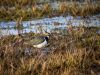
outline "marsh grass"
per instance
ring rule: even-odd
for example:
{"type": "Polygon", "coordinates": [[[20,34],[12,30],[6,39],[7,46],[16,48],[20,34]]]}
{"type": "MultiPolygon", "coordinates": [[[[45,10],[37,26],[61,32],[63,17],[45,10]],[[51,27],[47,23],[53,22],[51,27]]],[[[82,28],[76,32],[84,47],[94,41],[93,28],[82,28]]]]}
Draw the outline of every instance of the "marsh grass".
{"type": "MultiPolygon", "coordinates": [[[[0,39],[0,74],[3,75],[14,75],[12,74],[19,75],[93,75],[97,74],[100,70],[96,68],[100,68],[99,66],[95,67],[92,66],[96,65],[100,65],[100,47],[100,43],[97,42],[100,42],[100,35],[96,33],[97,28],[89,28],[81,27],[79,31],[78,32],[79,35],[73,33],[68,35],[63,36],[53,33],[52,33],[50,38],[48,47],[50,51],[50,52],[45,53],[45,51],[43,54],[42,50],[46,48],[41,49],[37,49],[33,47],[30,45],[25,44],[26,37],[27,35],[27,40],[31,39],[31,37],[36,36],[39,34],[29,33],[23,34],[23,38],[22,36],[14,35],[5,36],[0,39]],[[30,51],[31,50],[32,50],[31,53],[26,55],[25,52],[25,51],[28,47],[30,51]],[[84,29],[85,31],[81,33],[81,29],[84,29]]],[[[76,29],[75,31],[77,32],[76,29]]]]}
{"type": "Polygon", "coordinates": [[[57,16],[55,15],[59,16],[62,15],[66,16],[68,14],[75,16],[83,16],[83,17],[96,14],[100,13],[100,9],[99,11],[100,7],[99,2],[95,3],[91,2],[91,3],[82,2],[84,3],[72,2],[73,3],[67,2],[61,2],[58,7],[59,8],[54,10],[51,5],[50,3],[42,3],[41,2],[42,6],[39,6],[39,4],[37,4],[33,1],[35,0],[30,1],[26,0],[25,1],[23,0],[17,1],[19,0],[15,1],[9,1],[3,0],[5,1],[1,1],[0,14],[1,14],[0,16],[0,20],[7,20],[5,21],[13,20],[18,18],[23,17],[23,20],[27,20],[39,18],[49,17],[53,17],[54,15],[57,16]],[[6,6],[7,5],[9,6],[6,6]]]}

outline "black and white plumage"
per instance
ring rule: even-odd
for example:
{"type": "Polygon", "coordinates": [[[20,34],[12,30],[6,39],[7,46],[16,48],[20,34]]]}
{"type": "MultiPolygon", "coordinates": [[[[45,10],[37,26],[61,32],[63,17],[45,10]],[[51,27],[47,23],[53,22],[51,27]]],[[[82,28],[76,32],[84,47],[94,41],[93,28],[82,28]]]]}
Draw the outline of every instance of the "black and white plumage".
{"type": "Polygon", "coordinates": [[[33,37],[31,40],[27,41],[30,42],[28,43],[34,46],[32,47],[40,48],[44,47],[48,44],[49,36],[35,36],[37,37],[33,37]]]}

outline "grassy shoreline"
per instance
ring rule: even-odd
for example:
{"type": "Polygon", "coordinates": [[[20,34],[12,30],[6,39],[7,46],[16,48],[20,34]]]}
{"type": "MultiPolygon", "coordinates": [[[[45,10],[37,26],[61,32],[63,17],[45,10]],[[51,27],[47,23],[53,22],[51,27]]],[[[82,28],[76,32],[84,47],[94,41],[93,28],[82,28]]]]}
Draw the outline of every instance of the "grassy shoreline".
{"type": "Polygon", "coordinates": [[[68,35],[62,36],[57,35],[59,34],[55,34],[51,33],[52,37],[50,37],[49,44],[47,47],[47,50],[48,48],[50,52],[43,53],[45,52],[42,51],[46,48],[42,49],[37,49],[33,47],[31,46],[33,45],[27,45],[24,43],[27,35],[28,39],[31,39],[31,37],[35,36],[34,33],[31,33],[25,34],[25,40],[24,37],[9,35],[11,36],[4,37],[0,39],[0,75],[14,75],[12,74],[19,75],[94,75],[100,72],[99,68],[100,68],[100,47],[100,33],[99,36],[96,32],[97,29],[93,28],[85,28],[85,32],[84,33],[83,28],[80,28],[78,31],[74,30],[68,35]],[[29,53],[25,53],[25,50],[28,49],[28,48],[32,50],[30,54],[29,53]]]}
{"type": "Polygon", "coordinates": [[[1,22],[2,20],[6,20],[7,21],[20,19],[22,17],[23,19],[21,20],[28,20],[36,18],[40,18],[49,17],[59,16],[63,15],[64,16],[69,14],[75,16],[83,16],[83,17],[92,15],[99,14],[100,12],[99,8],[100,9],[99,1],[98,3],[80,3],[74,2],[70,3],[64,2],[60,2],[58,6],[57,5],[57,9],[53,9],[52,4],[53,3],[44,3],[41,7],[40,5],[32,4],[30,6],[24,5],[26,6],[21,6],[16,4],[12,7],[9,6],[7,7],[4,6],[0,7],[0,15],[1,13],[0,18],[1,22]]]}
{"type": "Polygon", "coordinates": [[[100,73],[100,33],[97,33],[98,30],[100,30],[100,27],[81,27],[83,26],[76,27],[76,28],[71,25],[69,25],[67,30],[64,31],[64,34],[62,34],[63,32],[62,30],[60,35],[60,33],[53,33],[52,31],[50,38],[49,37],[49,42],[47,46],[43,48],[38,49],[33,47],[33,45],[28,43],[26,45],[27,41],[33,40],[31,39],[35,36],[41,36],[44,34],[36,34],[32,32],[28,33],[21,34],[23,27],[21,24],[22,21],[28,20],[41,18],[58,16],[62,16],[71,15],[76,17],[77,16],[87,17],[88,16],[92,16],[96,14],[100,14],[100,1],[96,2],[97,3],[91,2],[82,2],[84,3],[74,2],[71,3],[67,2],[60,2],[60,3],[57,7],[57,9],[53,9],[54,6],[50,5],[53,3],[42,3],[42,7],[41,4],[36,3],[36,1],[38,2],[38,0],[5,0],[0,0],[0,21],[13,21],[17,22],[16,27],[13,27],[18,30],[18,35],[9,35],[0,37],[0,75],[99,75],[100,73]]]}

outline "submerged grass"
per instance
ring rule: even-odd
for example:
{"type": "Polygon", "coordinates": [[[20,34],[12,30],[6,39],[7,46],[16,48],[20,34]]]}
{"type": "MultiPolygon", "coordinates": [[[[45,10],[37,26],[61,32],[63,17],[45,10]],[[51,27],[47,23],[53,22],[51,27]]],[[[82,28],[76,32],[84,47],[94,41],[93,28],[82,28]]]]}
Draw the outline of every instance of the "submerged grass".
{"type": "Polygon", "coordinates": [[[23,36],[17,36],[12,35],[1,37],[0,42],[0,75],[38,75],[97,75],[98,71],[99,73],[100,71],[98,68],[100,68],[100,34],[97,34],[96,32],[98,28],[88,27],[90,28],[79,27],[78,30],[74,29],[70,30],[73,31],[67,34],[69,35],[62,36],[55,33],[52,33],[50,37],[49,44],[47,47],[47,48],[37,49],[33,47],[30,45],[25,44],[26,37],[27,35],[27,40],[32,39],[30,38],[34,36],[39,34],[29,33],[23,34],[23,36]],[[83,30],[85,31],[81,33],[81,30],[83,30]],[[49,51],[44,52],[46,49],[49,51]],[[76,33],[73,33],[74,32],[76,33]]]}

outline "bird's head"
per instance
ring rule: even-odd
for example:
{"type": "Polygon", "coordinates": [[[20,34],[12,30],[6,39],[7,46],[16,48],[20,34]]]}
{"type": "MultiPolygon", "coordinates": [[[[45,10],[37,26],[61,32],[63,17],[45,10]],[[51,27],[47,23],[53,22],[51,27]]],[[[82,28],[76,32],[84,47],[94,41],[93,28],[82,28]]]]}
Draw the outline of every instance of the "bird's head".
{"type": "Polygon", "coordinates": [[[49,32],[45,33],[45,36],[49,38],[51,37],[51,33],[47,33],[49,32]]]}
{"type": "Polygon", "coordinates": [[[45,32],[45,36],[48,38],[50,38],[51,35],[52,34],[44,30],[45,32]]]}
{"type": "Polygon", "coordinates": [[[51,33],[46,32],[45,35],[46,37],[44,38],[48,41],[50,39],[51,33]]]}

